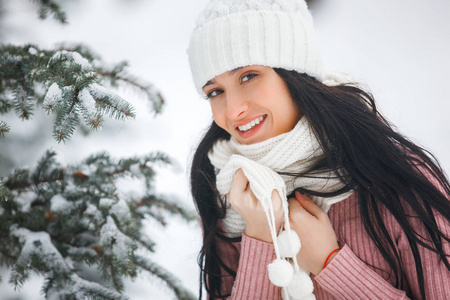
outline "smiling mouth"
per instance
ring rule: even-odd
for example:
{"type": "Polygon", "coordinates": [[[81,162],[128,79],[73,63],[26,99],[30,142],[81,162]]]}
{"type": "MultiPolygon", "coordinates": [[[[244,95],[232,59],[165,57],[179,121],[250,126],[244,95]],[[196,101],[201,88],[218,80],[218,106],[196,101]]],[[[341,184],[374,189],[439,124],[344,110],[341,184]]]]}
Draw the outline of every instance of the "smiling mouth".
{"type": "Polygon", "coordinates": [[[265,116],[262,116],[258,118],[253,120],[248,123],[244,125],[236,127],[242,132],[245,132],[251,129],[257,125],[263,120],[265,116]]]}

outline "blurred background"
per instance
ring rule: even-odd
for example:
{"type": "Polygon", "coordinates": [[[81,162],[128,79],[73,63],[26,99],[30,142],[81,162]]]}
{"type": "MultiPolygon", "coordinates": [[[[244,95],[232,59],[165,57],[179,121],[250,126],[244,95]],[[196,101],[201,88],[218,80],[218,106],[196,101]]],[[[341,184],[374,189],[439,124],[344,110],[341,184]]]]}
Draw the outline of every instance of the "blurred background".
{"type": "MultiPolygon", "coordinates": [[[[52,138],[50,117],[36,108],[33,121],[21,121],[12,115],[1,116],[11,127],[11,131],[0,143],[2,158],[0,165],[0,176],[6,175],[15,167],[32,165],[49,148],[56,150],[60,161],[68,164],[75,163],[92,153],[106,151],[116,158],[145,154],[154,150],[161,150],[177,160],[177,168],[158,170],[157,190],[178,199],[194,210],[188,187],[188,170],[193,150],[204,129],[212,119],[208,102],[196,93],[191,77],[186,52],[190,34],[194,27],[196,18],[209,0],[61,0],[62,9],[66,11],[69,25],[62,25],[50,18],[44,21],[38,20],[35,4],[28,0],[0,0],[0,42],[15,44],[33,43],[42,48],[51,47],[60,42],[80,42],[89,46],[107,62],[116,63],[125,60],[129,62],[129,71],[151,83],[160,90],[166,100],[163,113],[155,118],[150,113],[149,104],[131,90],[122,89],[117,92],[136,107],[137,119],[123,122],[106,118],[103,130],[84,137],[78,130],[69,142],[57,144],[52,138]]],[[[450,81],[450,60],[447,56],[450,51],[450,2],[445,0],[384,0],[372,1],[350,0],[313,0],[310,4],[326,68],[348,72],[369,86],[382,113],[403,133],[435,154],[448,174],[450,167],[450,119],[448,115],[450,93],[446,86],[450,81]]],[[[198,267],[196,263],[201,233],[198,224],[187,224],[173,217],[166,228],[150,222],[146,225],[159,246],[155,255],[158,262],[179,277],[185,286],[196,294],[198,289],[198,267]]],[[[158,280],[143,273],[136,281],[126,283],[126,295],[133,299],[172,299],[173,295],[158,280]]],[[[41,278],[34,277],[18,292],[7,284],[8,272],[1,268],[0,300],[43,299],[40,294],[41,278]]],[[[123,184],[132,192],[135,186],[123,184]]]]}

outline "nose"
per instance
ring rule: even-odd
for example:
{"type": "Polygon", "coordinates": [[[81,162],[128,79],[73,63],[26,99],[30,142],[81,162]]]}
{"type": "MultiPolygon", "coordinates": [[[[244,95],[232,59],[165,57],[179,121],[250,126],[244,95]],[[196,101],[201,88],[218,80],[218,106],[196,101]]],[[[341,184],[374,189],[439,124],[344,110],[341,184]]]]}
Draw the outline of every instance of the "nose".
{"type": "Polygon", "coordinates": [[[249,102],[246,98],[241,92],[237,91],[231,92],[229,91],[227,94],[227,114],[228,118],[232,119],[236,119],[242,116],[248,111],[249,107],[249,102]]]}

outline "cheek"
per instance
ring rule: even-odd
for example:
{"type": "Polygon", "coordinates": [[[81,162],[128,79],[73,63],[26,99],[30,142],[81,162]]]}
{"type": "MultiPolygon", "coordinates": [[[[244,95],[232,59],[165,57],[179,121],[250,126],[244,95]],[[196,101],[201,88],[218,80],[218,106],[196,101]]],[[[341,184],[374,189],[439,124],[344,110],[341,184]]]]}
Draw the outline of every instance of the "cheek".
{"type": "Polygon", "coordinates": [[[296,106],[290,102],[290,103],[285,106],[285,113],[286,117],[285,120],[285,124],[287,131],[289,131],[297,124],[301,117],[301,112],[300,114],[296,106]]]}
{"type": "Polygon", "coordinates": [[[297,108],[290,97],[286,95],[278,95],[278,99],[279,99],[278,103],[274,107],[274,112],[277,125],[278,124],[280,132],[284,133],[290,131],[296,125],[299,120],[301,116],[297,108]]]}
{"type": "Polygon", "coordinates": [[[227,130],[226,125],[226,118],[224,109],[219,105],[216,103],[210,102],[211,111],[215,122],[218,126],[225,130],[227,130]]]}

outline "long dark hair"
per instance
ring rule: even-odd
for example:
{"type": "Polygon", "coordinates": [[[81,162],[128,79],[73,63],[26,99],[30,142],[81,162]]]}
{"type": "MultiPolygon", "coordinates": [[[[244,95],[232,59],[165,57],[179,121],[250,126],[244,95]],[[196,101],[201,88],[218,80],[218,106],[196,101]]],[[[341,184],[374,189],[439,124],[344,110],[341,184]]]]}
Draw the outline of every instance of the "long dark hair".
{"type": "MultiPolygon", "coordinates": [[[[407,237],[414,259],[421,295],[425,300],[424,278],[422,265],[418,247],[420,245],[436,253],[450,271],[450,265],[442,246],[443,241],[450,241],[450,237],[446,236],[438,227],[433,211],[438,211],[448,222],[450,218],[450,185],[437,161],[429,152],[418,146],[396,131],[392,127],[378,112],[372,95],[353,84],[334,86],[328,86],[307,75],[281,69],[274,69],[285,82],[295,104],[308,120],[325,154],[324,158],[310,170],[308,174],[317,174],[318,169],[334,170],[346,187],[341,192],[353,189],[358,192],[358,201],[362,221],[367,232],[384,258],[392,269],[395,276],[397,288],[402,288],[404,276],[399,255],[384,223],[380,211],[386,209],[397,221],[407,237]],[[411,214],[419,219],[428,236],[424,237],[410,221],[411,214]],[[433,184],[429,178],[436,182],[440,189],[433,184]]],[[[211,299],[228,297],[219,290],[224,273],[235,278],[237,272],[224,263],[218,254],[218,239],[227,242],[239,241],[227,237],[217,222],[225,216],[225,204],[217,193],[215,185],[215,171],[206,155],[217,139],[229,139],[230,135],[213,122],[202,139],[194,155],[191,170],[191,191],[201,219],[204,233],[203,244],[198,260],[201,270],[200,299],[203,283],[211,299]]],[[[325,197],[330,195],[304,190],[304,192],[325,197]]],[[[309,176],[305,173],[300,176],[309,176]]]]}

